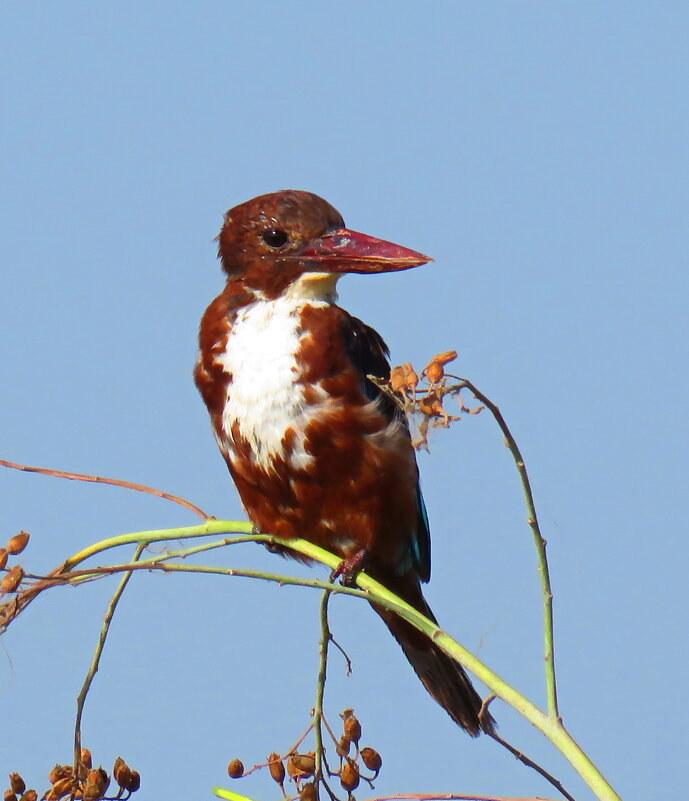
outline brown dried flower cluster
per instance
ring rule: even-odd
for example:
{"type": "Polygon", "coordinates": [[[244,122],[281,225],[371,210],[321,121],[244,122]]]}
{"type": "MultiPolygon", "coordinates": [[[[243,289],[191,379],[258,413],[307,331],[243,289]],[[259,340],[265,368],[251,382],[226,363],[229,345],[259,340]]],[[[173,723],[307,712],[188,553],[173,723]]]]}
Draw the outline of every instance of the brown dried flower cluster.
{"type": "Polygon", "coordinates": [[[461,419],[460,415],[451,415],[443,405],[448,395],[456,397],[461,413],[475,414],[483,410],[482,406],[471,409],[465,406],[460,394],[463,384],[456,376],[448,376],[445,371],[446,365],[456,359],[458,354],[455,350],[450,350],[435,355],[423,369],[419,375],[409,362],[392,368],[389,381],[385,382],[369,377],[398,404],[405,414],[418,421],[418,436],[414,443],[414,447],[428,449],[428,434],[430,426],[446,428],[453,422],[461,419]],[[448,378],[456,379],[459,383],[448,385],[448,378]]]}
{"type": "MultiPolygon", "coordinates": [[[[56,764],[50,772],[48,779],[51,787],[41,796],[42,801],[58,801],[63,798],[78,801],[124,801],[140,788],[140,777],[138,772],[131,769],[120,756],[115,761],[112,773],[116,788],[114,794],[106,795],[111,783],[111,778],[102,767],[93,768],[91,752],[87,749],[82,749],[80,763],[76,771],[73,766],[56,764]]],[[[9,775],[10,786],[4,795],[4,801],[37,801],[38,795],[34,789],[27,790],[23,779],[17,772],[9,775]]]]}
{"type": "Polygon", "coordinates": [[[9,539],[4,548],[0,548],[0,569],[6,573],[0,581],[0,597],[17,591],[24,577],[24,571],[20,565],[15,565],[11,568],[7,568],[8,557],[20,554],[27,546],[30,536],[27,532],[21,531],[9,539]]]}
{"type": "MultiPolygon", "coordinates": [[[[324,719],[325,727],[335,746],[336,753],[340,759],[339,769],[335,771],[329,769],[324,748],[322,756],[322,770],[329,777],[338,777],[342,787],[347,793],[349,801],[353,801],[353,792],[359,785],[361,780],[367,781],[373,788],[372,781],[377,777],[382,765],[382,758],[376,750],[370,747],[358,748],[363,728],[352,709],[345,709],[340,716],[343,721],[342,734],[338,740],[324,719]],[[361,774],[362,766],[373,775],[361,774]],[[355,756],[349,756],[353,746],[355,756]]],[[[230,761],[227,771],[230,778],[243,778],[258,769],[268,767],[271,778],[278,784],[285,798],[289,797],[285,787],[286,780],[292,782],[300,801],[319,801],[319,788],[324,779],[322,775],[317,775],[317,763],[315,751],[299,752],[296,746],[283,756],[276,752],[270,753],[266,761],[245,772],[242,761],[236,758],[230,761]]],[[[326,784],[331,800],[336,797],[326,784]]],[[[301,743],[311,727],[297,742],[301,743]]]]}
{"type": "Polygon", "coordinates": [[[341,714],[343,721],[343,734],[338,742],[336,750],[341,760],[339,776],[341,786],[347,791],[350,798],[352,793],[359,785],[362,778],[370,784],[377,777],[382,765],[382,758],[376,750],[370,747],[359,748],[359,744],[362,734],[362,726],[352,709],[346,709],[341,714]],[[372,776],[362,775],[360,768],[360,761],[366,769],[372,771],[372,776]],[[349,756],[352,744],[356,750],[353,758],[349,756]]]}

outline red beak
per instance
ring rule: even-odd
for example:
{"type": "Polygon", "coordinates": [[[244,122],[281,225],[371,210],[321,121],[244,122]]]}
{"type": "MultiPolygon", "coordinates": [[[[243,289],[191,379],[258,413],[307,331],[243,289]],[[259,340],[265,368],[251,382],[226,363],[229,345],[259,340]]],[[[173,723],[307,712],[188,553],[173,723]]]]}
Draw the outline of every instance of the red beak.
{"type": "Polygon", "coordinates": [[[306,246],[298,257],[304,260],[317,263],[309,270],[337,273],[377,273],[409,269],[433,260],[427,256],[396,244],[345,228],[341,228],[323,235],[306,246]]]}

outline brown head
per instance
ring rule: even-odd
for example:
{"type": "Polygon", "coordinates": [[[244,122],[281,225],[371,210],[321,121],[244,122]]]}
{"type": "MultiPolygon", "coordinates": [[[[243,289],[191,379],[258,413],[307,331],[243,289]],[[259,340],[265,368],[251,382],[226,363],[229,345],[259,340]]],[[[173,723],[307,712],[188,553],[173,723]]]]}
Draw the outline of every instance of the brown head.
{"type": "Polygon", "coordinates": [[[345,272],[372,273],[407,269],[431,261],[428,257],[406,248],[347,229],[339,212],[325,200],[314,194],[297,190],[283,190],[254,198],[229,210],[218,238],[222,268],[230,278],[238,277],[247,288],[260,289],[273,298],[304,273],[331,274],[335,277],[345,272]]]}

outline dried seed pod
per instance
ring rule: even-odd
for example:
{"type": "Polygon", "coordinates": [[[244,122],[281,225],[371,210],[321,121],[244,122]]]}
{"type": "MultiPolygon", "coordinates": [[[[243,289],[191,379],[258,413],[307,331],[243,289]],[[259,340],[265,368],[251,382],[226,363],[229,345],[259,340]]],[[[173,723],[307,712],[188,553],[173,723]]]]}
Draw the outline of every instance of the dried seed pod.
{"type": "Polygon", "coordinates": [[[4,569],[7,563],[8,555],[6,549],[2,548],[0,550],[0,570],[4,569]]]}
{"type": "Polygon", "coordinates": [[[315,782],[313,781],[304,784],[301,789],[299,795],[299,801],[318,801],[319,794],[318,793],[318,788],[315,782]]]}
{"type": "Polygon", "coordinates": [[[231,760],[229,764],[227,769],[228,775],[232,778],[238,778],[242,776],[244,772],[244,768],[243,764],[240,760],[235,758],[231,760]]]}
{"type": "Polygon", "coordinates": [[[49,783],[52,785],[62,780],[67,776],[64,770],[64,766],[56,764],[53,768],[49,774],[48,779],[49,783]]]}
{"type": "Polygon", "coordinates": [[[390,374],[389,383],[391,388],[394,392],[399,393],[405,388],[405,370],[403,365],[402,365],[392,367],[390,374]]]}
{"type": "Polygon", "coordinates": [[[135,770],[130,770],[130,781],[128,787],[125,788],[131,793],[138,791],[140,788],[140,776],[139,772],[135,770]]]}
{"type": "Polygon", "coordinates": [[[431,361],[438,363],[443,366],[456,359],[458,355],[457,350],[450,350],[435,355],[431,361]]]}
{"type": "Polygon", "coordinates": [[[72,774],[72,765],[62,765],[56,764],[50,772],[48,779],[51,785],[67,777],[71,778],[72,774]]]}
{"type": "Polygon", "coordinates": [[[25,791],[26,787],[25,783],[20,774],[16,772],[9,774],[10,787],[13,793],[18,795],[22,795],[25,791]]]}
{"type": "Polygon", "coordinates": [[[13,793],[11,789],[8,789],[4,792],[3,801],[18,801],[17,796],[13,793]]]}
{"type": "Polygon", "coordinates": [[[286,767],[287,773],[291,779],[296,781],[300,778],[301,774],[295,762],[296,753],[292,751],[288,756],[286,760],[286,767]]]}
{"type": "Polygon", "coordinates": [[[96,801],[104,795],[109,783],[110,782],[103,768],[89,770],[85,781],[83,785],[83,795],[84,801],[96,801]]]}
{"type": "Polygon", "coordinates": [[[366,747],[360,750],[361,757],[365,766],[377,775],[381,768],[382,764],[382,759],[379,753],[374,748],[366,747]]]}
{"type": "Polygon", "coordinates": [[[33,789],[29,789],[24,792],[21,797],[19,801],[37,801],[38,797],[37,792],[33,789]]]}
{"type": "Polygon", "coordinates": [[[428,394],[423,397],[419,402],[419,409],[423,415],[434,415],[437,411],[438,396],[436,392],[429,390],[428,394]]]}
{"type": "Polygon", "coordinates": [[[73,785],[73,780],[71,776],[64,777],[53,783],[53,785],[46,797],[46,801],[55,801],[70,793],[73,785]]]}
{"type": "Polygon", "coordinates": [[[274,781],[283,787],[284,780],[286,774],[284,765],[280,757],[276,752],[272,752],[268,757],[269,772],[274,781]]]}
{"type": "Polygon", "coordinates": [[[419,379],[410,362],[391,368],[389,383],[392,390],[400,394],[405,394],[406,389],[414,393],[419,382],[419,379]]]}
{"type": "Polygon", "coordinates": [[[457,351],[448,351],[438,354],[432,358],[428,365],[424,368],[423,373],[430,384],[433,385],[439,382],[444,376],[444,365],[454,360],[457,356],[457,351]]]}
{"type": "Polygon", "coordinates": [[[419,382],[419,378],[412,366],[411,363],[407,363],[404,365],[406,369],[406,385],[408,389],[415,390],[419,382]]]}
{"type": "Polygon", "coordinates": [[[428,364],[424,370],[425,376],[430,384],[435,384],[443,378],[444,374],[443,366],[437,362],[433,361],[428,364]]]}
{"type": "Polygon", "coordinates": [[[340,773],[340,782],[342,787],[349,793],[350,793],[358,787],[360,780],[358,767],[355,761],[349,758],[348,758],[340,773]]]}
{"type": "Polygon", "coordinates": [[[316,755],[312,752],[308,754],[294,754],[292,758],[292,763],[299,772],[300,778],[313,775],[316,771],[316,755]]]}
{"type": "Polygon", "coordinates": [[[343,724],[344,736],[352,742],[354,743],[357,748],[362,732],[360,723],[353,713],[353,709],[345,709],[341,715],[343,719],[343,724]]]}
{"type": "Polygon", "coordinates": [[[103,794],[107,790],[110,784],[110,778],[107,772],[101,766],[97,770],[100,775],[103,786],[103,794]]]}
{"type": "Polygon", "coordinates": [[[24,575],[24,572],[20,565],[14,565],[5,575],[0,583],[0,595],[13,592],[19,587],[24,575]]]}
{"type": "Polygon", "coordinates": [[[102,795],[102,790],[98,782],[87,781],[82,784],[82,798],[86,801],[98,801],[102,795]]]}
{"type": "Polygon", "coordinates": [[[113,777],[120,788],[127,789],[131,780],[131,770],[120,756],[116,758],[113,768],[113,777]]]}
{"type": "Polygon", "coordinates": [[[11,555],[17,555],[23,551],[28,543],[30,536],[26,531],[21,531],[15,535],[7,542],[6,547],[7,553],[11,555]]]}
{"type": "Polygon", "coordinates": [[[343,735],[340,739],[336,746],[336,752],[338,756],[343,757],[348,756],[351,746],[351,742],[347,736],[343,735]]]}
{"type": "Polygon", "coordinates": [[[86,768],[90,770],[92,767],[92,756],[90,750],[85,748],[81,748],[80,758],[81,764],[86,768]]]}

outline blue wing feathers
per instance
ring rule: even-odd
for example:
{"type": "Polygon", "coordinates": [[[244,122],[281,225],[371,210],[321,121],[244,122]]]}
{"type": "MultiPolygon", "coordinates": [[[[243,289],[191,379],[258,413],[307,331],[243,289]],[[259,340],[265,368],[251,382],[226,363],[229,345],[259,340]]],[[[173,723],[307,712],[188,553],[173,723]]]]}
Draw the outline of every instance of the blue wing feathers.
{"type": "Polygon", "coordinates": [[[417,528],[414,534],[412,545],[415,558],[415,563],[420,580],[425,583],[429,581],[431,572],[430,539],[430,529],[427,511],[419,483],[417,480],[416,492],[417,490],[417,505],[418,511],[417,524],[417,528]]]}

